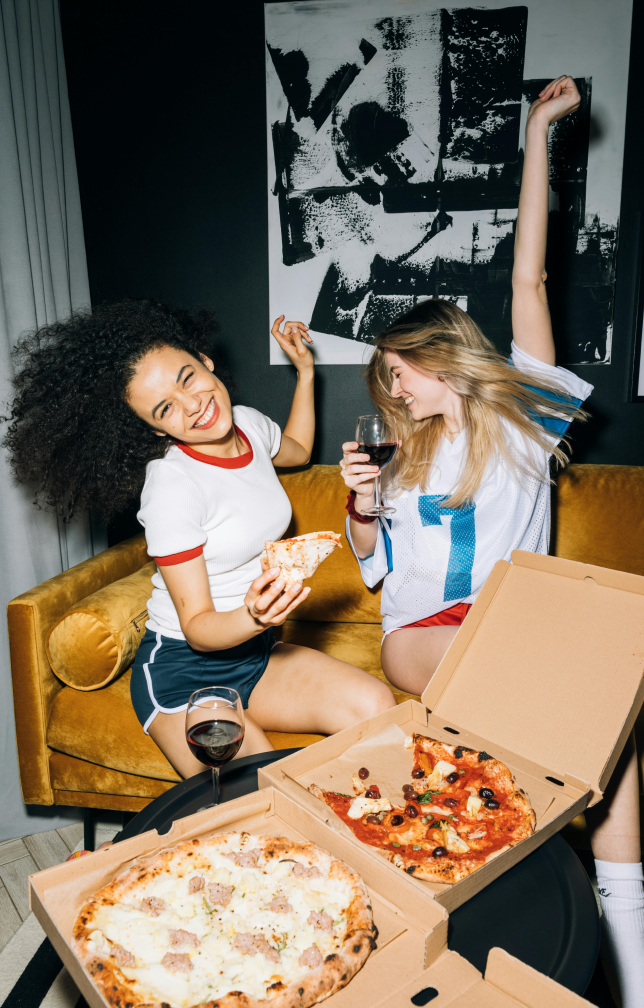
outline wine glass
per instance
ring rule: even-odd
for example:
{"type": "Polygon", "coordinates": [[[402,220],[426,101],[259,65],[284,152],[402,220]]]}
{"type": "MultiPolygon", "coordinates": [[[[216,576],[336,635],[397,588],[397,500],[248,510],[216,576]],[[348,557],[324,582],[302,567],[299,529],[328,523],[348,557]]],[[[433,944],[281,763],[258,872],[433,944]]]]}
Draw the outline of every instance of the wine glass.
{"type": "Polygon", "coordinates": [[[220,687],[206,687],[193,692],[189,699],[186,714],[186,740],[193,755],[212,770],[213,796],[213,803],[203,808],[211,808],[219,804],[219,770],[222,765],[234,758],[242,744],[245,732],[243,706],[238,692],[232,688],[220,687]]]}
{"type": "MultiPolygon", "coordinates": [[[[395,420],[392,416],[380,415],[367,415],[358,417],[355,439],[358,443],[358,452],[368,454],[370,463],[377,466],[381,470],[392,461],[398,449],[398,440],[395,420]]],[[[375,504],[363,513],[371,515],[387,515],[395,513],[396,509],[382,503],[380,480],[380,473],[375,478],[375,504]]]]}

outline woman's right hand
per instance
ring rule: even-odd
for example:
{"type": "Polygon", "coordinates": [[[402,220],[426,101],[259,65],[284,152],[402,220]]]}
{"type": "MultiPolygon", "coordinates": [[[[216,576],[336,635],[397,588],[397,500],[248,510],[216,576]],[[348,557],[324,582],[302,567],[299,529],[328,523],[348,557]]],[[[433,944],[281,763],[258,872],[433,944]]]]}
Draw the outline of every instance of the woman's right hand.
{"type": "Polygon", "coordinates": [[[371,464],[368,455],[357,451],[359,443],[354,441],[342,444],[343,457],[339,464],[344,482],[356,495],[356,510],[362,509],[358,505],[358,498],[362,498],[359,505],[369,506],[367,502],[374,497],[375,487],[375,478],[380,472],[379,467],[371,464]]]}
{"type": "Polygon", "coordinates": [[[280,576],[280,570],[278,566],[267,571],[253,581],[248,590],[244,600],[250,614],[262,627],[267,628],[281,625],[292,611],[306,598],[311,591],[310,587],[303,588],[301,584],[296,584],[284,592],[284,580],[280,576]]]}

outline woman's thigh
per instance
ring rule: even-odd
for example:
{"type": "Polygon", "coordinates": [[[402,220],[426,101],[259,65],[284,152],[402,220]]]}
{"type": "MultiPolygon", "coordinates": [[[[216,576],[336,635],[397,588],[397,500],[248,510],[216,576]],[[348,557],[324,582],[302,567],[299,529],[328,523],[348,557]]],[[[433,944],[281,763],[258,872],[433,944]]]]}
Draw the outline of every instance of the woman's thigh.
{"type": "Polygon", "coordinates": [[[264,730],[285,732],[333,734],[394,706],[395,698],[387,686],[363,670],[315,650],[295,645],[280,643],[274,647],[265,672],[251,693],[248,711],[264,730]]]}
{"type": "Polygon", "coordinates": [[[426,687],[443,657],[460,628],[456,626],[437,626],[397,630],[388,634],[383,642],[381,658],[382,668],[389,681],[398,688],[413,694],[420,695],[426,687]]]}
{"type": "MultiPolygon", "coordinates": [[[[175,769],[184,779],[204,771],[206,767],[194,757],[187,744],[185,734],[186,715],[185,711],[172,714],[158,713],[149,726],[149,734],[175,769]]],[[[263,731],[247,711],[244,741],[235,759],[269,751],[273,748],[263,731]]]]}

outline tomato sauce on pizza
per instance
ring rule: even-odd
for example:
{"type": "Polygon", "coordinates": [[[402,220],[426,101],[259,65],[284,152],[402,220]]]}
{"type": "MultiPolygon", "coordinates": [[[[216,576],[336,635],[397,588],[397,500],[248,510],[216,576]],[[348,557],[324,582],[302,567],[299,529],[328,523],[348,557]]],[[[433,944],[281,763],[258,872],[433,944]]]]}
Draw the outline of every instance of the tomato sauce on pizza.
{"type": "Polygon", "coordinates": [[[363,766],[353,778],[355,796],[326,791],[314,784],[308,789],[327,804],[364,844],[376,847],[393,863],[419,878],[451,884],[460,880],[532,833],[535,826],[535,816],[525,792],[518,788],[508,767],[485,752],[448,744],[415,734],[405,744],[414,751],[410,782],[403,785],[404,804],[394,806],[375,783],[369,782],[369,769],[363,766]]]}

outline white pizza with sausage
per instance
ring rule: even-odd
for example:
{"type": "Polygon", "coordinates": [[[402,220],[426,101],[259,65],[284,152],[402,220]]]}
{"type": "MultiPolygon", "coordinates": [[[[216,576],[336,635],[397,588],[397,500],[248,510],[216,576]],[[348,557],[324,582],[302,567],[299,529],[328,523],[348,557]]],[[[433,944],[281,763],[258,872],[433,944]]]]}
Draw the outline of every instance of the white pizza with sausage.
{"type": "Polygon", "coordinates": [[[75,921],[72,947],[108,1003],[116,1008],[269,1008],[306,1008],[345,986],[365,962],[376,942],[369,896],[362,881],[353,870],[313,844],[299,844],[282,837],[225,832],[204,840],[194,839],[135,864],[88,900],[75,921]]]}

